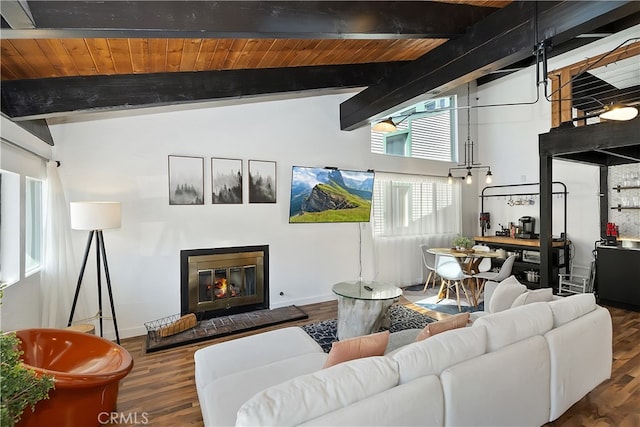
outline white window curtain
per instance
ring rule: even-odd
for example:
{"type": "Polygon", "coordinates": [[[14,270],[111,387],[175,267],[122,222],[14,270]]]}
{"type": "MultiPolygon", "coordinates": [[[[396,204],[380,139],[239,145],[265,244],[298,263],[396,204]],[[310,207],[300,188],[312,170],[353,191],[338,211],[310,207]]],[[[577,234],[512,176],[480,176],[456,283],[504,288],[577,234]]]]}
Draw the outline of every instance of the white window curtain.
{"type": "MultiPolygon", "coordinates": [[[[42,322],[44,327],[52,327],[59,328],[66,327],[77,281],[77,273],[72,243],[68,204],[65,197],[55,161],[49,161],[47,165],[47,182],[44,236],[44,267],[42,271],[41,284],[43,301],[42,314],[42,322]]],[[[75,318],[81,318],[88,317],[86,313],[81,312],[82,308],[88,305],[79,303],[75,318]]]]}
{"type": "Polygon", "coordinates": [[[424,272],[420,244],[426,244],[433,247],[450,247],[452,241],[461,231],[461,192],[460,183],[448,184],[447,178],[430,176],[376,172],[373,201],[373,235],[375,276],[377,280],[393,283],[398,286],[409,286],[423,282],[424,272]]]}

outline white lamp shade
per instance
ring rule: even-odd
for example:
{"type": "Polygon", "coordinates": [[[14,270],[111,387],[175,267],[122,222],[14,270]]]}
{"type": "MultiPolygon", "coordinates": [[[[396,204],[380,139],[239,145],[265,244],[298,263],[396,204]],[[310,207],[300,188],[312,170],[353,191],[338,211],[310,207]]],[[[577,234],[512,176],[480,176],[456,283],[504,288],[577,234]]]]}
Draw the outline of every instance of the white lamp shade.
{"type": "Polygon", "coordinates": [[[393,132],[397,131],[397,127],[396,126],[391,118],[389,118],[377,123],[372,127],[373,131],[385,133],[393,132]]]}
{"type": "Polygon", "coordinates": [[[70,202],[70,217],[72,229],[81,230],[99,230],[120,228],[121,224],[121,202],[70,202]]]}
{"type": "Polygon", "coordinates": [[[626,121],[635,118],[638,114],[638,110],[634,107],[629,106],[625,107],[619,106],[615,106],[608,109],[598,117],[608,120],[626,121]]]}

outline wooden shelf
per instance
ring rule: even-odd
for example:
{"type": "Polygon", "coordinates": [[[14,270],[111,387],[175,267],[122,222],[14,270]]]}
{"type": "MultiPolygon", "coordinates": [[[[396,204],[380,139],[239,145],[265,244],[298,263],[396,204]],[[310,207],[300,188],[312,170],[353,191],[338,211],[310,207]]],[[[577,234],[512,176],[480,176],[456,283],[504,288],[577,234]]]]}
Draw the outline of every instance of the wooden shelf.
{"type": "MultiPolygon", "coordinates": [[[[476,236],[473,238],[476,243],[480,242],[515,246],[532,247],[539,248],[540,244],[539,239],[519,239],[503,236],[476,236]]],[[[565,246],[565,241],[552,241],[552,247],[561,247],[565,246]]],[[[570,240],[566,240],[566,245],[570,244],[570,240]]]]}
{"type": "Polygon", "coordinates": [[[613,190],[615,190],[618,192],[620,192],[622,190],[639,189],[640,189],[640,186],[623,186],[617,185],[619,186],[613,187],[613,190]]]}
{"type": "Polygon", "coordinates": [[[621,211],[622,210],[639,210],[640,208],[640,207],[624,207],[620,205],[616,206],[618,207],[612,207],[609,209],[621,211]]]}

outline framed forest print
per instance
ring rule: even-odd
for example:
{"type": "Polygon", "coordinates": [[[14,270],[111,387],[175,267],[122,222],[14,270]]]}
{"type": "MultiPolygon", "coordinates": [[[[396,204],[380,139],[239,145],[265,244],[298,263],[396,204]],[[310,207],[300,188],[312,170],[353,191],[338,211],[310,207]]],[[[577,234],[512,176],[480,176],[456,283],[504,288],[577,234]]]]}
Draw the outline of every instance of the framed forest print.
{"type": "Polygon", "coordinates": [[[199,157],[175,156],[169,155],[168,160],[169,190],[169,205],[204,205],[204,158],[199,157]]]}
{"type": "Polygon", "coordinates": [[[267,161],[249,160],[249,203],[276,203],[276,162],[272,161],[267,161]]]}
{"type": "Polygon", "coordinates": [[[211,158],[211,172],[212,204],[243,204],[243,181],[242,160],[236,159],[211,158]]]}

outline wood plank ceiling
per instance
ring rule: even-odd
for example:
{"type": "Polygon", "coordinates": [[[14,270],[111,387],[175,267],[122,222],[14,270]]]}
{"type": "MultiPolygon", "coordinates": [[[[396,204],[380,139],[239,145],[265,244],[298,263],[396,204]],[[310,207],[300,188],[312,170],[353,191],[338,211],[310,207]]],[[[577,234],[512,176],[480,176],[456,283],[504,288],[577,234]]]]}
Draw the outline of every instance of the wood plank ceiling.
{"type": "Polygon", "coordinates": [[[358,128],[385,114],[388,109],[421,94],[440,91],[485,76],[504,67],[525,66],[533,63],[532,49],[539,34],[554,41],[553,55],[597,39],[598,35],[576,39],[580,33],[602,31],[612,33],[639,23],[640,1],[594,2],[516,2],[496,0],[422,1],[102,1],[41,1],[3,0],[0,4],[2,16],[1,50],[2,112],[15,121],[60,117],[81,112],[119,109],[296,91],[361,87],[368,88],[341,106],[341,128],[358,128]]]}
{"type": "Polygon", "coordinates": [[[224,39],[163,39],[155,38],[133,39],[95,38],[71,39],[30,39],[2,40],[2,80],[81,76],[112,75],[199,71],[252,69],[404,61],[414,60],[447,40],[443,39],[407,40],[340,40],[224,39]]]}

